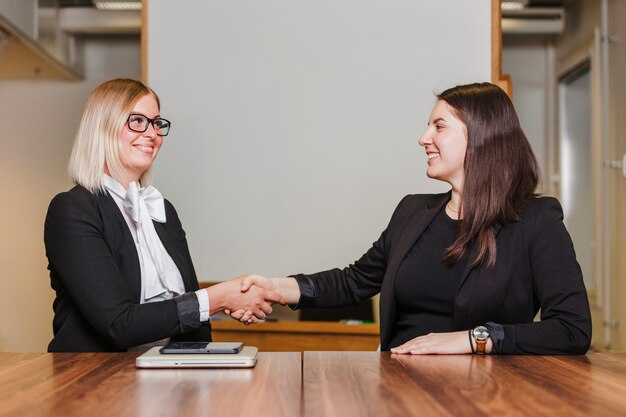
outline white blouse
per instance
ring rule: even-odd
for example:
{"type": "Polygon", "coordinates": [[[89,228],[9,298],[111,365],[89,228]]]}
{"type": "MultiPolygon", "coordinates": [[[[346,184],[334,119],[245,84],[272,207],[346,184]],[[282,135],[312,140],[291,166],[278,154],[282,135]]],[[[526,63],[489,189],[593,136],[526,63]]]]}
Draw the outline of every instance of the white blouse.
{"type": "MultiPolygon", "coordinates": [[[[151,186],[142,189],[137,182],[131,182],[127,190],[112,177],[105,175],[104,180],[105,187],[116,203],[126,221],[134,240],[139,258],[141,274],[141,304],[146,303],[168,300],[186,292],[180,272],[158,236],[154,227],[153,220],[162,223],[166,222],[164,199],[157,189],[151,186]]],[[[196,293],[199,303],[200,321],[209,321],[209,301],[207,292],[199,289],[196,293]]]]}

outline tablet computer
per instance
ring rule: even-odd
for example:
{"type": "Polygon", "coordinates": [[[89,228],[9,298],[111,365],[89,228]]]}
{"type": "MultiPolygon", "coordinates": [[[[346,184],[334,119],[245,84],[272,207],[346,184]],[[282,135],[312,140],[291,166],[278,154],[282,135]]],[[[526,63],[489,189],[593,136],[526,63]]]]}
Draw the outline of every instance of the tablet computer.
{"type": "Polygon", "coordinates": [[[211,354],[164,354],[160,353],[160,347],[154,347],[136,358],[136,367],[141,368],[246,368],[255,367],[258,350],[255,346],[244,346],[239,353],[211,354]]]}

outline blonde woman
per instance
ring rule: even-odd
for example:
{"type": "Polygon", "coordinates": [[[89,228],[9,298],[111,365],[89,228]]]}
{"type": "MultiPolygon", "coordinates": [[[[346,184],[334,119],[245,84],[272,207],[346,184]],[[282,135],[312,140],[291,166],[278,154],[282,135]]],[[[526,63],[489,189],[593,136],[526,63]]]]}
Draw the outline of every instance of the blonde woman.
{"type": "Polygon", "coordinates": [[[236,310],[241,308],[254,312],[256,317],[263,317],[271,312],[271,303],[284,301],[281,296],[270,290],[260,289],[251,293],[241,293],[239,280],[224,282],[206,289],[200,289],[189,252],[184,231],[174,208],[150,183],[150,169],[170,129],[170,122],[161,117],[159,98],[153,90],[138,81],[129,79],[115,79],[99,85],[88,98],[70,158],[69,173],[77,185],[67,192],[57,195],[50,204],[46,218],[44,237],[52,287],[55,291],[53,328],[54,336],[48,347],[48,351],[111,351],[144,350],[153,345],[163,344],[168,340],[211,341],[210,315],[225,308],[236,310]]]}

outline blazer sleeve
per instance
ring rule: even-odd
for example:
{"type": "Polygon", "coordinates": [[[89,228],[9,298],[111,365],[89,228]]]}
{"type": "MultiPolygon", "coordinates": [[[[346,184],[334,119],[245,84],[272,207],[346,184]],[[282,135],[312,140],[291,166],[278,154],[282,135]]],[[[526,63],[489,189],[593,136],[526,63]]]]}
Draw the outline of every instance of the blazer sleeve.
{"type": "MultiPolygon", "coordinates": [[[[301,295],[299,304],[293,308],[310,307],[338,307],[355,304],[380,292],[387,267],[389,245],[388,226],[365,254],[351,265],[342,269],[336,268],[325,271],[307,275],[303,274],[292,275],[297,280],[301,295]]],[[[401,200],[394,212],[390,221],[390,226],[394,221],[396,215],[407,200],[408,196],[401,200]]]]}
{"type": "Polygon", "coordinates": [[[78,309],[96,331],[116,346],[122,349],[172,336],[199,327],[199,311],[194,315],[190,310],[190,305],[194,303],[195,293],[188,293],[174,299],[155,303],[137,304],[132,298],[126,282],[104,238],[104,221],[92,196],[69,192],[60,194],[53,199],[49,207],[44,230],[44,240],[49,263],[49,269],[54,272],[78,309]]]}
{"type": "Polygon", "coordinates": [[[541,310],[540,321],[523,324],[506,324],[501,326],[505,336],[498,343],[494,344],[494,353],[511,354],[583,354],[588,350],[591,340],[591,315],[581,270],[576,258],[572,241],[563,223],[563,213],[558,200],[551,198],[541,198],[541,209],[534,214],[529,238],[529,253],[534,297],[539,303],[541,310]]]}

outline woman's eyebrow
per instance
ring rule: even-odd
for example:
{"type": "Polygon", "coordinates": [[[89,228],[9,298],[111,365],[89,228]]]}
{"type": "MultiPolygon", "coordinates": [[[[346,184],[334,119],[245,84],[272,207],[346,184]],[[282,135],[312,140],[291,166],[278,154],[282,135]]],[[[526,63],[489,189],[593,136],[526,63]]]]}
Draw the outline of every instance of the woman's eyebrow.
{"type": "Polygon", "coordinates": [[[435,124],[440,122],[441,121],[445,122],[445,119],[443,117],[439,117],[435,119],[432,122],[432,124],[435,124]]]}
{"type": "MultiPolygon", "coordinates": [[[[134,115],[140,115],[149,118],[151,118],[147,116],[147,115],[140,112],[132,112],[129,114],[134,115]]],[[[156,114],[152,119],[157,119],[161,118],[160,114],[156,114]]]]}

